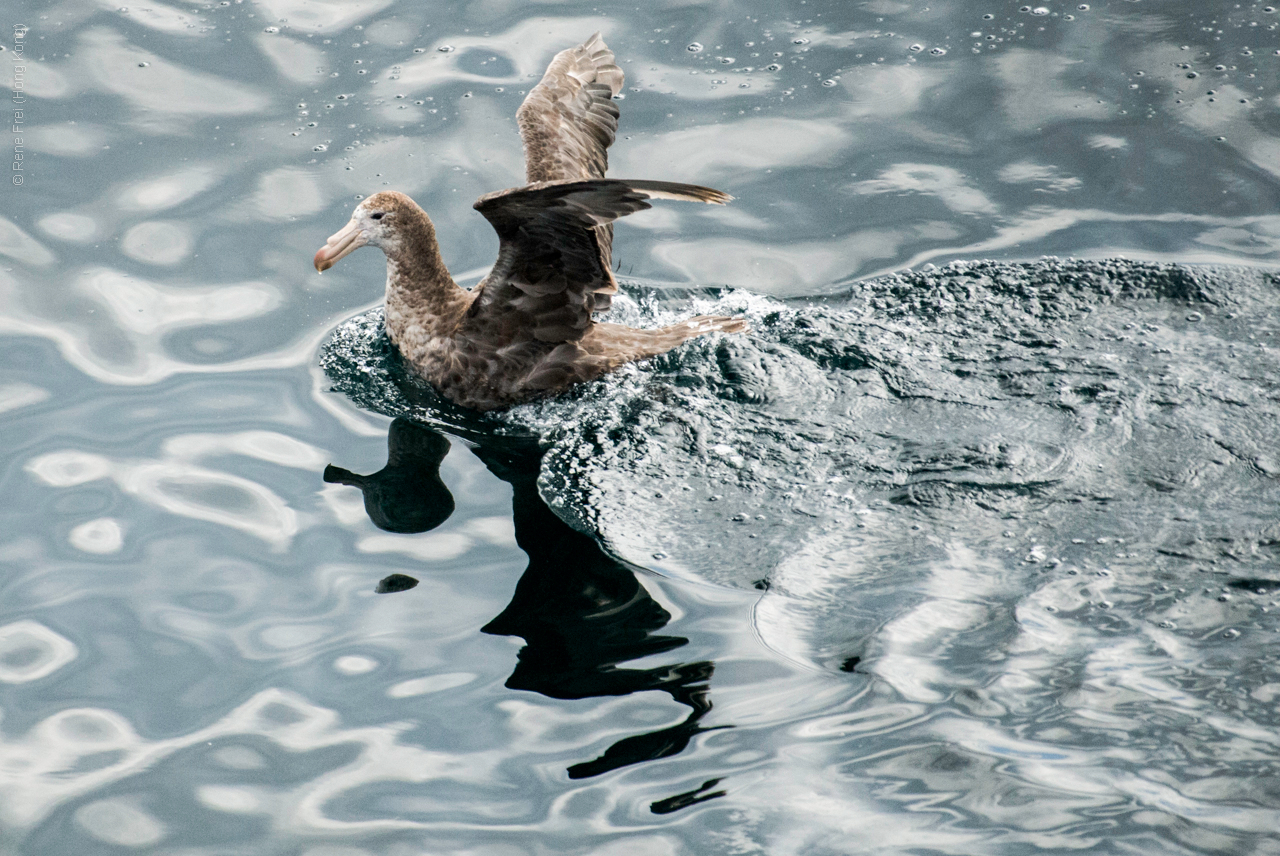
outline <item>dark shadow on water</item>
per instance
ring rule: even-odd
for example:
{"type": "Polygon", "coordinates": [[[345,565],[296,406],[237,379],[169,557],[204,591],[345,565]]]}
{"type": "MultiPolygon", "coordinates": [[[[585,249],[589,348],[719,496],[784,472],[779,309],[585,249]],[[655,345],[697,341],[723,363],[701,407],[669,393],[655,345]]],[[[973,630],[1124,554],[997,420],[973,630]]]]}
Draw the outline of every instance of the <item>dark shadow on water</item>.
{"type": "Polygon", "coordinates": [[[439,433],[425,428],[398,429],[394,423],[388,439],[388,462],[380,472],[365,476],[331,465],[325,467],[323,481],[358,487],[363,492],[365,508],[374,524],[384,530],[396,533],[420,533],[439,527],[454,511],[453,496],[440,478],[439,467],[450,447],[447,439],[439,433]]]}
{"type": "MultiPolygon", "coordinates": [[[[684,637],[657,634],[670,621],[670,614],[654,601],[631,568],[607,555],[593,539],[569,527],[548,508],[536,491],[541,452],[532,440],[503,437],[482,440],[472,449],[489,470],[513,487],[513,515],[517,543],[530,560],[507,607],[481,629],[488,634],[522,637],[526,642],[506,686],[559,699],[578,699],[659,690],[691,710],[686,718],[676,726],[624,738],[610,746],[600,757],[567,768],[571,779],[587,778],[637,763],[679,754],[703,728],[698,723],[711,708],[708,684],[715,664],[705,661],[642,669],[619,668],[622,663],[672,650],[688,643],[684,637]]],[[[397,418],[390,426],[388,464],[379,472],[365,477],[331,465],[324,472],[324,480],[360,487],[370,519],[382,529],[399,533],[423,532],[441,525],[454,510],[453,498],[438,472],[450,444],[441,433],[405,418],[397,418]]],[[[680,795],[655,803],[654,812],[673,811],[716,795],[680,795]]]]}

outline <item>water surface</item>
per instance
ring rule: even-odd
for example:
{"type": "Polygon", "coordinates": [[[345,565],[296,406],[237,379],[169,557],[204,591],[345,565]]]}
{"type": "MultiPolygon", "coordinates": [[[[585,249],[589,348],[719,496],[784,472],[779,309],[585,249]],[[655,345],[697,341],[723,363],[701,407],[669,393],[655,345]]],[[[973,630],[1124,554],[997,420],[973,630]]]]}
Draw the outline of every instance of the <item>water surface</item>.
{"type": "Polygon", "coordinates": [[[1276,791],[1277,406],[1279,15],[1267,4],[753,3],[462,5],[296,0],[129,5],[75,1],[11,10],[0,62],[25,61],[24,165],[0,212],[0,407],[7,437],[0,646],[0,849],[19,854],[134,852],[187,854],[610,853],[1272,853],[1280,810],[1276,791]],[[564,398],[482,421],[451,411],[401,377],[378,332],[383,261],[366,250],[319,278],[309,258],[362,196],[387,187],[409,192],[434,216],[449,266],[466,285],[481,277],[497,245],[471,201],[521,180],[514,110],[554,53],[601,29],[628,77],[612,175],[708,183],[737,197],[725,210],[667,204],[618,225],[622,319],[646,324],[708,308],[748,314],[752,337],[701,341],[564,398]]]}

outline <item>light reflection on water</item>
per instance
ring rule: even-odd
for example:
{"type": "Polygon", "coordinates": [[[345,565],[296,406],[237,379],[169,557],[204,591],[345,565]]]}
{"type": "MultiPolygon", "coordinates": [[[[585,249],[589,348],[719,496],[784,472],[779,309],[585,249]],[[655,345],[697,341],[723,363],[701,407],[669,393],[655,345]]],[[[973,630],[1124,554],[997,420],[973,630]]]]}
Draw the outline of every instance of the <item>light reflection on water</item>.
{"type": "MultiPolygon", "coordinates": [[[[134,6],[79,0],[12,12],[29,29],[26,184],[8,187],[0,220],[0,406],[7,442],[0,649],[0,849],[33,854],[84,853],[107,844],[140,852],[357,854],[506,848],[514,852],[1023,853],[1032,850],[1266,853],[1277,822],[1274,670],[1269,662],[1275,523],[1257,503],[1280,470],[1253,422],[1224,414],[1188,461],[1143,473],[1161,497],[1207,482],[1198,458],[1230,452],[1243,477],[1183,552],[1206,567],[1224,554],[1252,574],[1237,587],[1155,575],[1129,555],[1089,578],[1034,573],[989,540],[961,538],[886,562],[883,544],[856,549],[841,532],[798,535],[777,566],[725,568],[724,578],[771,581],[766,593],[656,576],[616,562],[552,519],[533,495],[534,461],[454,438],[438,469],[454,510],[378,528],[351,481],[386,464],[388,422],[329,392],[315,353],[334,325],[380,299],[381,259],[361,253],[319,278],[308,259],[360,196],[388,186],[414,194],[435,217],[451,268],[474,283],[497,246],[469,203],[522,175],[513,112],[552,54],[600,28],[628,74],[613,175],[711,183],[738,197],[726,210],[658,207],[619,225],[616,255],[629,278],[736,286],[779,297],[830,293],[862,276],[956,258],[1066,255],[1274,265],[1279,260],[1276,13],[1259,4],[1209,10],[1191,4],[1067,3],[1035,15],[1014,4],[674,4],[651,9],[288,0],[134,6]],[[591,603],[641,615],[617,641],[591,623],[591,603]],[[408,591],[375,595],[377,581],[397,572],[420,581],[408,591]],[[325,484],[330,463],[353,479],[325,484]]],[[[1186,331],[1186,386],[1217,384],[1227,399],[1260,402],[1280,375],[1261,357],[1256,376],[1222,380],[1186,331]]],[[[1029,440],[1011,469],[1062,477],[1082,462],[1029,440]]],[[[678,527],[648,514],[631,528],[638,543],[678,527]]],[[[871,505],[854,513],[874,528],[905,519],[871,505]]],[[[815,389],[797,374],[772,391],[801,400],[815,389]]],[[[959,427],[924,407],[944,449],[959,427]]],[[[1026,416],[1025,434],[1052,437],[1060,425],[1026,416]]],[[[674,571],[716,544],[664,559],[674,571]]],[[[1116,435],[1155,420],[1140,406],[1116,435]]]]}

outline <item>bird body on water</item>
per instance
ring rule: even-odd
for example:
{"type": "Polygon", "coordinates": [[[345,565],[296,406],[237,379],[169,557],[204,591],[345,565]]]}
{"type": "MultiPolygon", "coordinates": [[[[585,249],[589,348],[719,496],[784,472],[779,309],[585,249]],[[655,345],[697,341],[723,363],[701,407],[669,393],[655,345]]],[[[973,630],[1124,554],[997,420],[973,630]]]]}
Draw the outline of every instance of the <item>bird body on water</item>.
{"type": "Polygon", "coordinates": [[[487,411],[558,393],[630,362],[664,353],[689,338],[715,331],[742,332],[747,328],[744,319],[703,315],[660,329],[640,329],[594,321],[592,314],[607,309],[618,286],[611,271],[612,220],[650,207],[649,199],[660,198],[723,204],[732,197],[710,188],[662,181],[606,179],[607,149],[616,136],[618,111],[613,99],[623,84],[623,73],[598,33],[579,46],[559,52],[516,114],[525,150],[527,185],[482,196],[473,206],[492,224],[500,239],[499,257],[485,279],[470,292],[455,284],[442,259],[431,219],[412,199],[398,192],[379,192],[358,204],[349,223],[315,254],[315,267],[322,272],[361,245],[378,246],[387,256],[386,331],[409,367],[457,404],[487,411]]]}

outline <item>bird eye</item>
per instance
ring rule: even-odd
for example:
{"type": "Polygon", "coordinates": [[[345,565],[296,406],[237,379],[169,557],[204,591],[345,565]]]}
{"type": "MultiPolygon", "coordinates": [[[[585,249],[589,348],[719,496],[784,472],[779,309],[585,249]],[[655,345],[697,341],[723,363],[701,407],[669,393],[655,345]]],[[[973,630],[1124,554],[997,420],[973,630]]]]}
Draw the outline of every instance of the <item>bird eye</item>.
{"type": "Polygon", "coordinates": [[[381,220],[385,216],[385,212],[376,212],[371,215],[371,219],[376,220],[381,220]]]}

